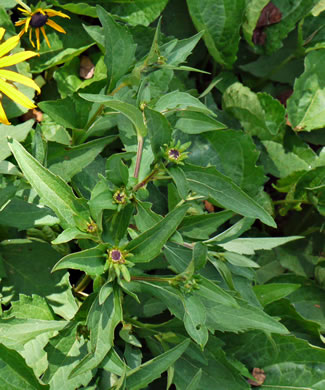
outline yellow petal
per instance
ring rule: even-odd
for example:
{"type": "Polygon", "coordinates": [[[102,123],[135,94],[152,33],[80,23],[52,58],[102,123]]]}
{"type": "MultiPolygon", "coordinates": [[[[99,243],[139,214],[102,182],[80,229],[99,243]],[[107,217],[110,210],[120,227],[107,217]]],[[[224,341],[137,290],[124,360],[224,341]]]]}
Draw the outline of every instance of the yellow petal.
{"type": "Polygon", "coordinates": [[[63,28],[53,21],[49,19],[48,19],[46,23],[48,25],[57,31],[62,33],[66,33],[66,32],[63,28]]]}
{"type": "Polygon", "coordinates": [[[15,26],[20,26],[25,24],[26,20],[25,18],[24,20],[20,20],[16,22],[15,21],[15,26]]]}
{"type": "Polygon", "coordinates": [[[7,67],[11,66],[24,61],[28,59],[36,56],[40,54],[37,53],[32,51],[24,51],[8,56],[6,56],[2,58],[0,58],[0,68],[7,67]]]}
{"type": "Polygon", "coordinates": [[[0,69],[0,77],[4,78],[4,79],[12,81],[17,82],[30,87],[34,89],[39,93],[41,92],[39,86],[30,78],[20,74],[19,73],[8,70],[0,69]]]}
{"type": "Polygon", "coordinates": [[[44,10],[49,17],[58,16],[62,17],[63,18],[69,18],[70,20],[70,16],[67,15],[59,11],[56,11],[52,9],[44,9],[44,10]]]}
{"type": "Polygon", "coordinates": [[[13,86],[0,79],[0,91],[2,92],[9,97],[9,98],[25,107],[30,109],[36,107],[34,103],[21,92],[13,86]]]}
{"type": "Polygon", "coordinates": [[[1,100],[0,103],[0,123],[2,123],[6,125],[10,125],[11,124],[8,120],[2,105],[1,100]]]}
{"type": "Polygon", "coordinates": [[[5,29],[1,27],[0,28],[0,41],[2,39],[5,33],[5,29]]]}
{"type": "Polygon", "coordinates": [[[38,28],[36,28],[35,31],[36,36],[37,50],[41,49],[40,48],[40,29],[38,28]]]}
{"type": "Polygon", "coordinates": [[[30,13],[28,10],[18,7],[17,6],[18,10],[19,10],[23,13],[27,14],[31,14],[30,13]]]}
{"type": "Polygon", "coordinates": [[[0,57],[2,57],[18,45],[20,38],[18,35],[16,35],[3,42],[5,43],[0,44],[0,57]]]}
{"type": "Polygon", "coordinates": [[[32,33],[33,29],[31,28],[29,32],[29,40],[33,47],[34,49],[35,47],[35,45],[32,39],[32,33]]]}
{"type": "Polygon", "coordinates": [[[25,28],[24,29],[26,33],[28,30],[31,19],[31,17],[28,17],[25,22],[25,28]]]}
{"type": "Polygon", "coordinates": [[[51,48],[51,46],[45,31],[44,26],[43,26],[40,28],[42,33],[49,48],[51,48]]]}

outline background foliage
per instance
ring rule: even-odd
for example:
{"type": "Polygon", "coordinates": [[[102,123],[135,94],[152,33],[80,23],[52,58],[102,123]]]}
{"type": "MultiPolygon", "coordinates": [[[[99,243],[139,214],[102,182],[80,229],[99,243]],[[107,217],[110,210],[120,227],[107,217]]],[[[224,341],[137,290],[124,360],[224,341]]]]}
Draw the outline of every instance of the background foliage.
{"type": "MultiPolygon", "coordinates": [[[[319,389],[325,389],[324,308],[325,265],[324,230],[325,200],[325,72],[325,3],[318,0],[177,0],[92,1],[50,0],[46,4],[66,13],[72,18],[59,20],[67,35],[47,29],[51,47],[42,42],[39,56],[16,69],[34,78],[42,88],[41,96],[35,96],[42,117],[21,116],[27,110],[4,98],[4,108],[13,125],[0,125],[0,267],[2,312],[0,320],[0,389],[100,389],[193,389],[244,390],[256,386],[267,389],[319,389]],[[83,61],[90,63],[90,77],[82,76],[83,61]],[[121,260],[117,261],[113,252],[118,250],[121,260]]],[[[0,8],[0,25],[6,28],[6,38],[16,33],[14,23],[19,18],[15,0],[2,0],[0,8]]],[[[29,41],[24,35],[20,47],[29,48],[29,41]]],[[[31,89],[22,87],[23,92],[32,98],[31,89]]]]}

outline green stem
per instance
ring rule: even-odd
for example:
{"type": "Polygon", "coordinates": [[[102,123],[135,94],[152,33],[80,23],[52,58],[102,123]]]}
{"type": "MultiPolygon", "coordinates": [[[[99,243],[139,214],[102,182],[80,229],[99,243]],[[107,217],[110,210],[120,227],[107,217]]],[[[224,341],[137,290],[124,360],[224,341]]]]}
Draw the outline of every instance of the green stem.
{"type": "Polygon", "coordinates": [[[85,275],[81,280],[76,286],[74,289],[75,294],[76,293],[80,293],[81,292],[88,286],[92,279],[91,278],[89,275],[85,275]]]}
{"type": "Polygon", "coordinates": [[[284,199],[284,200],[273,201],[274,206],[275,205],[288,204],[300,204],[298,203],[307,204],[311,204],[310,202],[303,200],[288,200],[284,199]]]}

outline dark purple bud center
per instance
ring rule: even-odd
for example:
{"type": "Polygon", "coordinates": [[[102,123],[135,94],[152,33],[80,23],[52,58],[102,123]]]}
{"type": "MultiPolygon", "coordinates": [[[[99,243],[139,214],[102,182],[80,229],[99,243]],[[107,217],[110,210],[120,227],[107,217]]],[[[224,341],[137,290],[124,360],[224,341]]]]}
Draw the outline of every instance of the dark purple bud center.
{"type": "Polygon", "coordinates": [[[180,154],[178,150],[176,149],[170,149],[168,153],[168,156],[172,159],[178,160],[177,159],[179,158],[180,154]]]}
{"type": "Polygon", "coordinates": [[[112,250],[111,252],[111,256],[112,260],[118,262],[121,258],[121,252],[118,250],[112,250]]]}
{"type": "Polygon", "coordinates": [[[38,28],[43,27],[46,23],[48,19],[48,15],[43,15],[42,13],[38,12],[32,16],[30,23],[31,27],[38,28]]]}
{"type": "Polygon", "coordinates": [[[118,193],[116,196],[116,201],[121,202],[125,201],[124,200],[124,194],[118,193]]]}

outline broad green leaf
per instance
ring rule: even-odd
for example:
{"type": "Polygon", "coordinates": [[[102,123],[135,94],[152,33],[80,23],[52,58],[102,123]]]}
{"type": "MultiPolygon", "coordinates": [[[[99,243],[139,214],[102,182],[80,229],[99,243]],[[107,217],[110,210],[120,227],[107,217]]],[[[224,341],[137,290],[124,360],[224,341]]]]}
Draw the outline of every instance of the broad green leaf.
{"type": "Polygon", "coordinates": [[[18,198],[14,198],[0,213],[0,223],[5,225],[15,227],[21,230],[27,229],[36,226],[52,226],[56,224],[60,223],[60,221],[54,214],[51,209],[47,208],[47,207],[26,202],[23,200],[18,198]]]}
{"type": "Polygon", "coordinates": [[[178,120],[174,126],[179,129],[185,133],[192,134],[198,134],[206,132],[225,129],[227,126],[205,114],[199,112],[195,112],[185,111],[180,114],[178,120]]]}
{"type": "Polygon", "coordinates": [[[185,200],[188,196],[189,188],[185,175],[183,171],[180,167],[177,166],[175,167],[168,168],[168,172],[169,174],[172,178],[175,184],[180,197],[185,200]]]}
{"type": "Polygon", "coordinates": [[[105,11],[101,6],[97,6],[96,9],[99,18],[104,30],[105,40],[105,63],[107,67],[108,77],[108,91],[112,91],[115,87],[120,78],[126,74],[134,60],[135,49],[136,47],[133,42],[132,36],[127,30],[126,26],[120,25],[116,23],[110,14],[105,11]]]}
{"type": "Polygon", "coordinates": [[[95,238],[92,234],[80,231],[79,229],[72,227],[74,228],[68,228],[61,232],[55,239],[51,241],[52,244],[57,245],[71,241],[75,239],[91,239],[91,240],[95,238]]]}
{"type": "Polygon", "coordinates": [[[16,126],[0,124],[0,161],[4,160],[11,155],[11,151],[8,145],[7,136],[11,137],[15,139],[20,142],[24,141],[28,134],[32,128],[34,121],[30,120],[16,126]]]}
{"type": "Polygon", "coordinates": [[[82,200],[75,197],[70,187],[59,177],[55,175],[45,168],[32,156],[27,152],[21,144],[15,140],[11,139],[9,145],[22,171],[32,186],[44,201],[56,214],[64,225],[76,226],[75,218],[79,217],[86,222],[89,218],[89,214],[82,200]]]}
{"type": "Polygon", "coordinates": [[[322,65],[325,59],[325,49],[310,52],[305,58],[305,71],[296,81],[294,87],[294,92],[288,100],[288,118],[293,128],[298,131],[309,131],[320,128],[325,127],[324,116],[324,107],[323,102],[325,98],[325,78],[322,69],[322,65]]]}
{"type": "MultiPolygon", "coordinates": [[[[235,350],[231,349],[236,358],[243,362],[250,367],[263,367],[266,377],[263,387],[267,388],[295,390],[320,390],[323,388],[325,379],[324,371],[325,365],[325,353],[324,349],[310,344],[306,341],[291,335],[272,335],[272,340],[263,333],[251,332],[236,336],[233,340],[236,344],[235,350]],[[244,345],[254,345],[254,348],[247,349],[244,345]]],[[[233,346],[231,339],[226,341],[230,341],[233,346]]]]}
{"type": "Polygon", "coordinates": [[[84,339],[76,337],[78,330],[78,323],[71,322],[68,326],[59,332],[58,335],[50,340],[46,347],[46,351],[48,360],[48,367],[42,379],[44,382],[49,384],[51,389],[58,389],[73,390],[82,385],[86,386],[92,377],[91,370],[74,378],[70,379],[69,376],[72,370],[87,353],[88,353],[84,339]]]}
{"type": "Polygon", "coordinates": [[[11,349],[6,348],[4,345],[0,345],[0,389],[3,390],[14,390],[18,389],[31,390],[44,390],[49,389],[49,386],[41,385],[37,378],[35,376],[32,369],[28,367],[21,355],[11,349]]]}
{"type": "Polygon", "coordinates": [[[226,0],[208,0],[203,3],[198,0],[187,0],[189,10],[193,23],[198,31],[204,31],[203,38],[208,49],[213,58],[220,64],[229,67],[235,62],[240,38],[240,27],[242,22],[245,9],[245,0],[239,0],[232,1],[226,0]]]}
{"type": "Polygon", "coordinates": [[[177,111],[183,111],[185,110],[199,112],[214,116],[216,115],[210,110],[207,106],[200,102],[200,100],[186,92],[173,91],[162,96],[158,100],[153,107],[155,111],[159,111],[163,114],[170,112],[177,111]]]}
{"type": "Polygon", "coordinates": [[[198,270],[202,268],[206,265],[207,260],[207,256],[208,250],[207,246],[201,243],[202,242],[198,242],[194,244],[192,259],[193,261],[195,266],[195,270],[198,270]]]}
{"type": "Polygon", "coordinates": [[[130,203],[124,207],[120,212],[116,211],[110,211],[103,213],[103,231],[102,238],[105,242],[109,242],[113,245],[118,245],[122,239],[123,239],[128,228],[134,211],[134,203],[130,203]]]}
{"type": "Polygon", "coordinates": [[[170,237],[176,230],[178,226],[183,219],[188,209],[189,205],[183,205],[176,208],[172,211],[164,218],[148,230],[141,234],[136,238],[128,243],[125,249],[133,254],[131,261],[136,263],[139,262],[148,262],[158,256],[162,248],[170,237]]]}
{"type": "Polygon", "coordinates": [[[45,297],[55,313],[66,319],[72,318],[78,308],[71,291],[71,286],[69,282],[69,274],[61,271],[51,275],[50,270],[60,258],[60,254],[56,251],[48,244],[35,241],[21,240],[9,240],[11,241],[0,245],[0,252],[7,275],[2,281],[2,293],[5,299],[11,297],[18,298],[19,293],[29,295],[36,294],[40,296],[45,297]]]}
{"type": "Polygon", "coordinates": [[[255,237],[245,238],[238,238],[234,240],[228,242],[224,244],[218,244],[222,247],[228,251],[237,253],[242,254],[246,254],[250,255],[254,254],[256,250],[269,250],[284,244],[296,240],[304,238],[300,236],[292,236],[290,237],[261,237],[253,238],[255,237]]]}
{"type": "Polygon", "coordinates": [[[147,133],[147,129],[144,123],[142,112],[136,107],[128,103],[118,100],[113,97],[104,95],[86,94],[84,93],[80,95],[83,99],[97,103],[99,103],[109,107],[119,112],[125,116],[131,121],[135,128],[138,135],[145,136],[147,133]]]}
{"type": "Polygon", "coordinates": [[[286,151],[281,143],[279,143],[272,141],[264,141],[262,142],[265,147],[267,151],[269,156],[277,169],[277,172],[272,171],[273,175],[276,172],[278,177],[283,178],[295,172],[300,171],[308,171],[311,167],[310,165],[296,154],[292,152],[286,151]]]}
{"type": "Polygon", "coordinates": [[[134,390],[138,390],[143,388],[153,381],[154,379],[159,378],[164,371],[165,371],[173,364],[177,361],[187,348],[190,342],[188,338],[183,341],[175,347],[152,359],[146,362],[140,366],[128,372],[126,381],[127,385],[127,389],[134,390]]]}
{"type": "Polygon", "coordinates": [[[59,176],[66,181],[70,181],[73,176],[80,172],[93,161],[96,157],[104,148],[115,140],[117,136],[109,136],[101,138],[67,149],[69,148],[66,147],[58,149],[56,153],[54,149],[50,156],[48,159],[48,166],[50,171],[59,176]]]}
{"type": "Polygon", "coordinates": [[[300,284],[286,283],[271,283],[269,284],[261,285],[257,285],[253,287],[256,295],[259,300],[263,306],[265,306],[275,301],[277,301],[289,295],[296,290],[300,288],[300,284]]]}
{"type": "Polygon", "coordinates": [[[38,295],[33,294],[32,296],[28,296],[24,294],[19,294],[19,300],[11,302],[11,308],[5,312],[5,318],[9,317],[13,317],[21,319],[30,319],[30,318],[50,321],[56,319],[53,311],[44,298],[38,295]]]}
{"type": "Polygon", "coordinates": [[[38,319],[26,319],[11,318],[7,319],[0,319],[0,342],[7,347],[13,349],[20,349],[24,344],[33,339],[37,336],[41,334],[56,331],[63,329],[66,324],[67,326],[67,321],[42,320],[38,319]]]}
{"type": "Polygon", "coordinates": [[[135,218],[136,224],[141,233],[149,229],[155,225],[160,221],[162,220],[162,217],[151,210],[152,204],[148,202],[142,202],[137,199],[136,205],[137,211],[137,215],[136,213],[135,218]]]}
{"type": "Polygon", "coordinates": [[[313,7],[312,12],[311,10],[312,15],[316,17],[317,16],[322,12],[325,10],[325,1],[323,0],[319,0],[317,4],[313,7]]]}
{"type": "Polygon", "coordinates": [[[246,87],[237,81],[227,88],[223,96],[223,107],[231,112],[241,123],[246,132],[251,135],[255,135],[262,139],[268,139],[272,136],[277,134],[285,122],[285,110],[281,103],[277,101],[269,95],[265,93],[260,93],[256,94],[246,87]]]}
{"type": "Polygon", "coordinates": [[[241,255],[237,253],[227,251],[222,253],[222,257],[224,257],[229,263],[239,267],[245,267],[258,268],[260,267],[257,263],[245,256],[241,255]]]}
{"type": "Polygon", "coordinates": [[[190,238],[201,239],[201,240],[208,239],[209,235],[215,232],[219,227],[233,216],[233,211],[222,211],[220,212],[207,214],[187,216],[184,218],[180,226],[179,231],[184,235],[190,238]]]}
{"type": "Polygon", "coordinates": [[[245,193],[228,177],[223,175],[214,168],[203,168],[198,166],[186,164],[183,169],[188,181],[190,188],[198,194],[203,196],[210,197],[224,207],[237,213],[252,218],[257,218],[267,225],[275,227],[275,223],[270,215],[255,201],[245,193]]]}
{"type": "Polygon", "coordinates": [[[205,243],[215,243],[219,245],[233,240],[239,237],[246,231],[250,229],[255,220],[250,218],[244,217],[229,228],[223,232],[205,241],[205,243]]]}
{"type": "Polygon", "coordinates": [[[103,274],[104,270],[105,262],[107,255],[105,251],[105,247],[102,245],[97,246],[97,247],[78,252],[73,253],[68,255],[64,257],[53,267],[52,272],[63,269],[68,269],[68,268],[80,270],[84,272],[89,275],[95,276],[103,274]]]}
{"type": "Polygon", "coordinates": [[[129,174],[128,167],[122,160],[128,160],[135,155],[132,153],[118,153],[120,154],[115,154],[111,156],[107,159],[106,166],[106,175],[107,179],[119,187],[128,185],[129,174]]]}
{"type": "Polygon", "coordinates": [[[252,46],[254,46],[252,41],[253,33],[255,29],[262,10],[269,2],[269,0],[249,0],[246,7],[245,12],[245,18],[244,22],[242,26],[244,36],[247,42],[252,46]]]}
{"type": "Polygon", "coordinates": [[[99,304],[99,298],[97,297],[90,309],[87,320],[87,326],[90,331],[90,342],[91,352],[82,359],[76,367],[72,371],[69,378],[72,378],[93,369],[101,362],[112,347],[114,342],[114,332],[117,325],[122,321],[123,317],[121,302],[121,294],[119,290],[115,289],[113,294],[110,294],[102,305],[99,304]]]}

